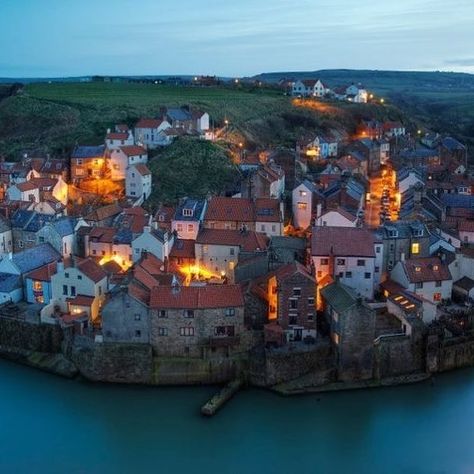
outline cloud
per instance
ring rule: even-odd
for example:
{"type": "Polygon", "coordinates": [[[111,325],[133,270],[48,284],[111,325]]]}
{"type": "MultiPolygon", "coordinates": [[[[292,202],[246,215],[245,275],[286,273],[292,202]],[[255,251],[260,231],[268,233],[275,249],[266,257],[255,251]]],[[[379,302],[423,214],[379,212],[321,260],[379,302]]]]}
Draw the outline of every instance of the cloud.
{"type": "Polygon", "coordinates": [[[474,57],[470,58],[449,59],[445,60],[444,63],[445,65],[467,67],[474,67],[474,57]]]}

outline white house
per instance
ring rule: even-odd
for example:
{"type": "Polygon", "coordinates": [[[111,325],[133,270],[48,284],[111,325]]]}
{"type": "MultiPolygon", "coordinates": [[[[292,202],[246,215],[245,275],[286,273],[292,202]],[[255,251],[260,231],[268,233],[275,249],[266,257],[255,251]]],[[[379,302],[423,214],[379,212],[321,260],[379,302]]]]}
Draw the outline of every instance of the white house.
{"type": "Polygon", "coordinates": [[[134,138],[132,133],[130,130],[124,131],[119,131],[111,132],[109,128],[106,135],[105,144],[109,150],[114,150],[118,149],[123,146],[130,146],[134,145],[134,138]]]}
{"type": "Polygon", "coordinates": [[[127,168],[132,165],[148,162],[148,152],[141,146],[134,145],[130,146],[122,146],[111,151],[109,160],[111,172],[111,180],[122,180],[126,178],[127,168]]]}
{"type": "Polygon", "coordinates": [[[196,130],[197,131],[202,134],[206,133],[210,128],[210,118],[209,113],[196,110],[192,110],[192,117],[194,121],[194,126],[196,130]]]}
{"type": "Polygon", "coordinates": [[[308,180],[305,180],[295,188],[292,190],[292,202],[293,224],[294,228],[307,229],[311,224],[313,209],[313,193],[317,192],[316,186],[308,180]]]}
{"type": "Polygon", "coordinates": [[[349,212],[344,209],[339,207],[339,208],[326,211],[325,213],[315,219],[315,226],[343,227],[356,227],[358,221],[357,217],[353,215],[349,212]]]}
{"type": "Polygon", "coordinates": [[[367,103],[368,99],[368,93],[366,89],[360,84],[357,85],[353,84],[346,88],[346,95],[348,99],[348,100],[352,101],[356,103],[367,103]]]}
{"type": "Polygon", "coordinates": [[[13,251],[12,237],[12,233],[11,226],[7,219],[0,216],[0,260],[4,256],[8,254],[13,251]]]}
{"type": "Polygon", "coordinates": [[[453,281],[449,268],[439,257],[424,257],[422,258],[403,259],[396,264],[391,273],[391,279],[398,283],[405,288],[431,302],[438,304],[443,300],[451,298],[453,281]]]}
{"type": "Polygon", "coordinates": [[[174,242],[174,235],[160,229],[155,228],[152,226],[145,226],[142,234],[137,237],[132,241],[133,261],[137,262],[141,257],[144,252],[152,254],[160,260],[163,261],[168,257],[174,242]]]}
{"type": "Polygon", "coordinates": [[[320,79],[316,80],[299,80],[292,83],[292,88],[291,92],[293,96],[303,96],[322,97],[326,95],[330,90],[320,79]]]}
{"type": "Polygon", "coordinates": [[[413,168],[411,169],[404,168],[399,171],[397,175],[398,186],[398,190],[400,194],[405,193],[409,188],[414,186],[418,183],[425,185],[421,175],[419,171],[413,168]]]}
{"type": "Polygon", "coordinates": [[[177,207],[173,218],[171,224],[172,231],[177,233],[178,238],[189,240],[196,240],[207,206],[207,201],[203,200],[185,199],[183,203],[177,207]]]}
{"type": "Polygon", "coordinates": [[[63,264],[58,263],[57,269],[57,273],[51,277],[52,295],[51,306],[55,307],[58,306],[63,313],[78,314],[86,313],[93,322],[98,318],[100,308],[105,300],[108,289],[107,275],[100,265],[93,260],[88,258],[66,269],[63,264]]]}
{"type": "Polygon", "coordinates": [[[126,171],[126,193],[127,197],[136,198],[140,198],[144,201],[151,195],[152,181],[152,174],[146,164],[140,163],[129,166],[126,171]]]}
{"type": "Polygon", "coordinates": [[[171,127],[171,125],[167,120],[157,119],[143,118],[135,125],[135,142],[148,148],[152,149],[163,144],[163,136],[162,132],[171,127]]]}
{"type": "Polygon", "coordinates": [[[333,280],[337,278],[344,284],[352,288],[363,297],[372,299],[374,294],[374,287],[379,278],[375,273],[380,273],[380,266],[376,266],[376,255],[383,253],[383,244],[375,239],[374,234],[368,229],[348,227],[330,227],[322,226],[313,228],[311,247],[312,262],[315,270],[316,280],[320,282],[329,278],[333,280]]]}

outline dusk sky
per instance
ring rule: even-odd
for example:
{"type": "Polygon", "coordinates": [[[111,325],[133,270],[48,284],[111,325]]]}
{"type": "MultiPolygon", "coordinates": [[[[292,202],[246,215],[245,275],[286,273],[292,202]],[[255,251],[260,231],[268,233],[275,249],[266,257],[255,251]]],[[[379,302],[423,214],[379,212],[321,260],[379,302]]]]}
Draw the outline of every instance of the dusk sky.
{"type": "Polygon", "coordinates": [[[240,76],[273,71],[296,71],[335,68],[407,70],[442,70],[474,72],[474,0],[398,0],[394,1],[304,0],[242,0],[231,2],[223,0],[181,0],[177,2],[152,0],[0,0],[0,77],[29,77],[72,76],[98,74],[134,75],[145,74],[216,74],[222,76],[240,76]]]}

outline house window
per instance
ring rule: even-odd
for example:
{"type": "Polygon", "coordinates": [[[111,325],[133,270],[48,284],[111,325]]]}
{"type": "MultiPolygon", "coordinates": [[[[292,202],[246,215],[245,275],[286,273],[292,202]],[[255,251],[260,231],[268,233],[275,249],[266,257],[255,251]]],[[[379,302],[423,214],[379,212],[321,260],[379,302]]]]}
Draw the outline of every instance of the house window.
{"type": "Polygon", "coordinates": [[[415,285],[415,289],[422,289],[423,287],[423,282],[416,282],[415,285]]]}
{"type": "Polygon", "coordinates": [[[276,232],[276,225],[272,225],[272,232],[276,232]]]}
{"type": "Polygon", "coordinates": [[[76,288],[75,286],[71,286],[71,296],[76,296],[76,288]]]}
{"type": "Polygon", "coordinates": [[[293,288],[293,296],[297,297],[301,296],[301,288],[293,288]]]}
{"type": "Polygon", "coordinates": [[[230,248],[229,251],[230,255],[235,255],[235,248],[230,248]]]}
{"type": "Polygon", "coordinates": [[[194,228],[194,225],[192,224],[188,224],[188,232],[193,232],[194,228]]]}
{"type": "Polygon", "coordinates": [[[345,259],[337,259],[337,265],[341,265],[341,266],[345,265],[345,259]]]}
{"type": "Polygon", "coordinates": [[[18,242],[18,246],[19,248],[23,248],[24,244],[22,240],[19,240],[18,242]]]}
{"type": "Polygon", "coordinates": [[[325,266],[327,266],[329,264],[329,260],[326,258],[320,260],[320,265],[325,266]]]}
{"type": "Polygon", "coordinates": [[[441,287],[442,285],[442,281],[436,281],[435,286],[437,287],[441,287]]]}
{"type": "Polygon", "coordinates": [[[357,260],[357,266],[365,266],[365,261],[364,259],[361,259],[357,260]]]}
{"type": "Polygon", "coordinates": [[[374,270],[375,273],[379,273],[380,269],[377,265],[374,270]]]}
{"type": "Polygon", "coordinates": [[[313,306],[314,306],[314,301],[315,303],[314,297],[308,297],[308,305],[313,306]]]}
{"type": "Polygon", "coordinates": [[[364,274],[364,278],[366,279],[370,279],[371,277],[371,273],[369,272],[365,272],[364,274]]]}
{"type": "Polygon", "coordinates": [[[225,316],[226,316],[230,317],[235,316],[235,309],[233,308],[227,308],[225,311],[225,316]]]}
{"type": "Polygon", "coordinates": [[[333,342],[337,345],[339,345],[340,339],[339,335],[338,334],[334,332],[335,333],[332,333],[333,338],[332,336],[333,342]]]}
{"type": "Polygon", "coordinates": [[[44,243],[45,241],[44,237],[41,237],[40,235],[39,239],[39,243],[44,243]]]}
{"type": "Polygon", "coordinates": [[[261,224],[260,228],[261,232],[265,232],[266,229],[264,224],[261,224]]]}
{"type": "Polygon", "coordinates": [[[307,316],[308,321],[313,321],[314,319],[314,314],[312,313],[308,313],[307,316]]]}
{"type": "Polygon", "coordinates": [[[345,274],[345,277],[348,278],[352,278],[352,273],[351,271],[347,271],[345,274]]]}
{"type": "Polygon", "coordinates": [[[298,202],[297,205],[297,209],[302,210],[306,210],[307,208],[307,203],[302,202],[298,202]]]}
{"type": "Polygon", "coordinates": [[[141,336],[141,330],[135,330],[135,337],[136,337],[140,338],[141,336]]]}
{"type": "Polygon", "coordinates": [[[322,277],[322,271],[317,271],[317,277],[320,278],[322,277]]]}
{"type": "Polygon", "coordinates": [[[184,310],[184,317],[189,318],[194,318],[194,310],[184,310]]]}
{"type": "Polygon", "coordinates": [[[183,209],[183,216],[192,217],[193,215],[193,209],[185,209],[187,208],[183,209]]]}
{"type": "Polygon", "coordinates": [[[63,285],[63,295],[68,295],[68,287],[67,285],[63,285]]]}
{"type": "Polygon", "coordinates": [[[93,256],[94,255],[96,255],[96,251],[94,248],[92,251],[93,256]]]}
{"type": "Polygon", "coordinates": [[[101,251],[102,256],[105,256],[106,252],[105,251],[101,251]]]}
{"type": "Polygon", "coordinates": [[[82,280],[82,275],[77,275],[77,279],[80,280],[82,280]]]}
{"type": "Polygon", "coordinates": [[[381,252],[381,248],[382,247],[378,246],[376,248],[376,253],[380,253],[381,252]]]}
{"type": "Polygon", "coordinates": [[[181,224],[177,224],[177,230],[178,232],[182,232],[183,230],[183,225],[181,224]]]}
{"type": "Polygon", "coordinates": [[[36,291],[41,291],[42,289],[42,283],[39,281],[34,281],[33,284],[33,290],[36,291]]]}
{"type": "Polygon", "coordinates": [[[415,272],[421,272],[421,267],[417,265],[416,267],[415,265],[415,272]]]}
{"type": "Polygon", "coordinates": [[[139,313],[135,313],[134,316],[135,321],[140,321],[141,319],[141,315],[139,313]]]}
{"type": "Polygon", "coordinates": [[[160,310],[158,316],[160,318],[167,318],[167,314],[166,310],[160,310]]]}
{"type": "Polygon", "coordinates": [[[103,295],[102,294],[102,288],[103,287],[99,286],[98,289],[99,296],[103,295]]]}
{"type": "Polygon", "coordinates": [[[180,335],[183,336],[194,336],[194,327],[181,327],[180,330],[180,335]]]}
{"type": "Polygon", "coordinates": [[[307,194],[307,192],[302,190],[301,190],[300,189],[299,194],[301,197],[305,197],[307,194]]]}
{"type": "Polygon", "coordinates": [[[67,271],[65,274],[65,278],[69,278],[69,274],[67,271]]]}
{"type": "Polygon", "coordinates": [[[163,327],[159,327],[158,330],[158,335],[161,336],[168,336],[168,328],[163,327]]]}
{"type": "Polygon", "coordinates": [[[434,293],[433,296],[433,301],[438,302],[440,302],[442,297],[441,293],[434,293]]]}
{"type": "Polygon", "coordinates": [[[234,326],[218,326],[214,328],[214,335],[218,337],[233,337],[235,333],[234,328],[234,326]]]}
{"type": "Polygon", "coordinates": [[[411,248],[412,255],[413,254],[418,254],[420,250],[420,244],[418,243],[412,243],[411,248]]]}
{"type": "Polygon", "coordinates": [[[290,304],[290,309],[298,309],[298,300],[293,298],[289,300],[290,304]]]}

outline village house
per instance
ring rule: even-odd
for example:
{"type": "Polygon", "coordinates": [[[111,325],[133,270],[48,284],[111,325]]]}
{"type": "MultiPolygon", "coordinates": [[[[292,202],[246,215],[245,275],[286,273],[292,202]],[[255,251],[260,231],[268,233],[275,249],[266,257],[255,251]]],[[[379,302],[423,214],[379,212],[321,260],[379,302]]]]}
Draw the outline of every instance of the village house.
{"type": "Polygon", "coordinates": [[[234,277],[234,270],[236,265],[243,256],[250,257],[264,253],[267,249],[268,245],[268,238],[263,234],[252,231],[243,230],[217,229],[203,228],[199,233],[196,239],[195,246],[195,252],[196,264],[205,268],[216,276],[227,276],[232,282],[234,277]]]}
{"type": "Polygon", "coordinates": [[[358,223],[358,218],[354,215],[339,206],[338,208],[334,209],[330,209],[315,219],[314,225],[317,226],[342,227],[356,227],[358,223]]]}
{"type": "Polygon", "coordinates": [[[102,308],[101,312],[102,330],[103,338],[105,343],[111,342],[116,343],[139,343],[150,344],[150,313],[148,305],[150,297],[135,284],[131,284],[126,288],[121,288],[112,293],[110,297],[102,308]]]}
{"type": "Polygon", "coordinates": [[[190,267],[195,265],[195,240],[187,240],[179,239],[175,238],[171,250],[169,254],[169,261],[171,265],[177,266],[181,266],[190,267]]]}
{"type": "Polygon", "coordinates": [[[152,174],[146,164],[142,163],[137,164],[131,165],[127,168],[125,180],[126,184],[126,196],[135,199],[139,199],[142,204],[151,195],[152,185],[152,174]]]}
{"type": "Polygon", "coordinates": [[[105,140],[105,144],[108,150],[111,151],[116,150],[124,146],[134,146],[134,138],[132,133],[130,130],[122,131],[112,131],[108,128],[105,140]]]}
{"type": "Polygon", "coordinates": [[[292,83],[291,93],[293,96],[314,97],[322,97],[329,93],[330,89],[319,79],[317,80],[299,80],[292,83]]]}
{"type": "Polygon", "coordinates": [[[458,230],[460,239],[463,244],[474,244],[474,220],[462,219],[458,224],[458,230]]]}
{"type": "Polygon", "coordinates": [[[425,257],[429,256],[430,243],[429,232],[425,224],[418,221],[399,221],[386,223],[380,228],[381,237],[383,244],[383,264],[382,273],[393,270],[395,264],[402,259],[402,257],[408,258],[417,257],[425,257]]]}
{"type": "Polygon", "coordinates": [[[42,304],[46,305],[50,303],[52,297],[51,276],[56,273],[57,266],[57,262],[52,262],[52,263],[45,265],[26,274],[24,279],[25,297],[26,302],[32,304],[42,304]]]}
{"type": "Polygon", "coordinates": [[[322,198],[320,191],[316,185],[308,180],[305,180],[292,191],[292,203],[293,225],[295,228],[306,229],[312,224],[313,213],[316,209],[316,200],[315,196],[319,194],[322,198]]]}
{"type": "Polygon", "coordinates": [[[212,285],[197,287],[182,287],[175,286],[158,286],[152,290],[150,299],[151,317],[151,342],[154,352],[159,356],[206,358],[214,353],[228,355],[240,349],[241,336],[244,331],[244,299],[240,285],[212,285]]]}
{"type": "Polygon", "coordinates": [[[111,179],[114,181],[122,180],[126,178],[128,167],[141,163],[146,164],[148,161],[148,155],[146,150],[142,146],[134,145],[128,146],[121,146],[115,149],[110,152],[109,163],[111,174],[111,179]]]}
{"type": "Polygon", "coordinates": [[[203,221],[207,206],[207,201],[203,200],[198,200],[186,198],[176,209],[171,224],[172,231],[177,233],[178,239],[195,240],[198,234],[200,228],[203,221]]]}
{"type": "Polygon", "coordinates": [[[69,180],[69,162],[63,159],[51,158],[48,156],[41,165],[39,169],[38,168],[39,176],[37,177],[46,178],[58,179],[61,178],[66,184],[69,180]]]}
{"type": "Polygon", "coordinates": [[[51,276],[51,284],[52,290],[51,303],[42,310],[42,317],[46,318],[50,318],[56,313],[58,308],[61,313],[70,314],[73,316],[79,316],[85,313],[92,322],[96,321],[99,317],[99,312],[104,302],[108,289],[107,275],[100,265],[93,260],[89,258],[78,262],[72,261],[73,265],[66,268],[62,263],[57,264],[57,273],[51,276]]]}
{"type": "Polygon", "coordinates": [[[417,169],[413,168],[403,167],[396,172],[397,178],[397,182],[398,192],[401,194],[405,193],[409,188],[413,187],[418,183],[424,186],[424,180],[421,172],[417,169]]]}
{"type": "Polygon", "coordinates": [[[254,199],[222,197],[216,196],[209,200],[203,223],[204,227],[210,229],[219,229],[238,230],[243,229],[250,230],[266,234],[268,236],[278,236],[283,235],[284,218],[283,215],[283,205],[278,199],[260,198],[254,199]]]}
{"type": "Polygon", "coordinates": [[[20,183],[11,185],[7,190],[6,195],[7,199],[14,201],[21,201],[40,202],[40,190],[38,185],[30,181],[20,183]]]}
{"type": "Polygon", "coordinates": [[[13,251],[13,237],[10,223],[7,219],[0,215],[0,259],[7,255],[13,251]]]}
{"type": "Polygon", "coordinates": [[[357,103],[367,103],[369,96],[368,91],[360,84],[357,85],[353,84],[346,88],[345,93],[347,100],[357,103]]]}
{"type": "Polygon", "coordinates": [[[105,145],[101,145],[99,146],[76,146],[71,156],[71,179],[73,183],[77,184],[86,179],[97,178],[104,178],[106,170],[105,155],[105,145]]]}
{"type": "Polygon", "coordinates": [[[311,242],[311,256],[317,283],[330,277],[334,281],[337,277],[340,282],[352,288],[361,296],[368,299],[373,299],[375,284],[380,275],[383,256],[383,245],[375,239],[374,234],[368,229],[348,227],[314,227],[311,242]]]}
{"type": "Polygon", "coordinates": [[[264,198],[281,199],[285,190],[285,177],[282,169],[270,163],[271,164],[259,165],[256,169],[247,171],[241,183],[241,197],[251,199],[264,198]]]}
{"type": "Polygon", "coordinates": [[[116,203],[111,204],[95,208],[95,209],[85,215],[84,219],[89,226],[93,226],[106,227],[112,225],[114,220],[123,210],[121,206],[116,203]]]}
{"type": "Polygon", "coordinates": [[[391,279],[410,291],[421,296],[429,301],[439,304],[443,300],[451,299],[453,280],[448,267],[439,257],[421,257],[419,258],[401,259],[395,266],[391,272],[391,279]]]}
{"type": "Polygon", "coordinates": [[[142,118],[136,123],[134,131],[135,141],[137,145],[145,146],[148,149],[153,149],[163,144],[167,144],[163,134],[171,125],[167,120],[148,118],[142,118]]]}
{"type": "Polygon", "coordinates": [[[171,234],[158,228],[155,222],[144,227],[143,232],[132,241],[133,261],[136,262],[141,258],[144,253],[150,253],[162,261],[168,258],[174,241],[174,234],[171,234]]]}
{"type": "Polygon", "coordinates": [[[86,225],[85,221],[80,218],[65,217],[49,221],[37,232],[37,244],[49,243],[64,257],[68,257],[73,254],[76,247],[76,230],[86,225]]]}
{"type": "Polygon", "coordinates": [[[267,315],[268,323],[265,327],[266,342],[276,342],[274,338],[279,339],[278,334],[284,334],[282,342],[286,342],[315,340],[317,332],[316,321],[316,282],[303,265],[295,262],[280,267],[269,274],[259,278],[253,282],[252,287],[259,286],[257,290],[268,304],[268,311],[267,315]]]}
{"type": "Polygon", "coordinates": [[[384,135],[388,138],[397,138],[401,136],[404,136],[406,132],[405,128],[401,122],[394,121],[390,121],[388,122],[384,122],[382,127],[383,129],[384,135]]]}
{"type": "Polygon", "coordinates": [[[39,243],[39,233],[44,226],[49,222],[54,220],[54,216],[46,214],[40,214],[34,211],[19,209],[12,215],[11,224],[13,240],[13,251],[18,252],[24,249],[32,248],[39,243]]]}
{"type": "Polygon", "coordinates": [[[337,358],[338,380],[346,380],[351,381],[369,379],[373,377],[373,344],[375,337],[375,312],[367,306],[354,290],[339,282],[335,282],[321,289],[321,294],[325,314],[330,326],[330,336],[336,350],[337,358]]]}

